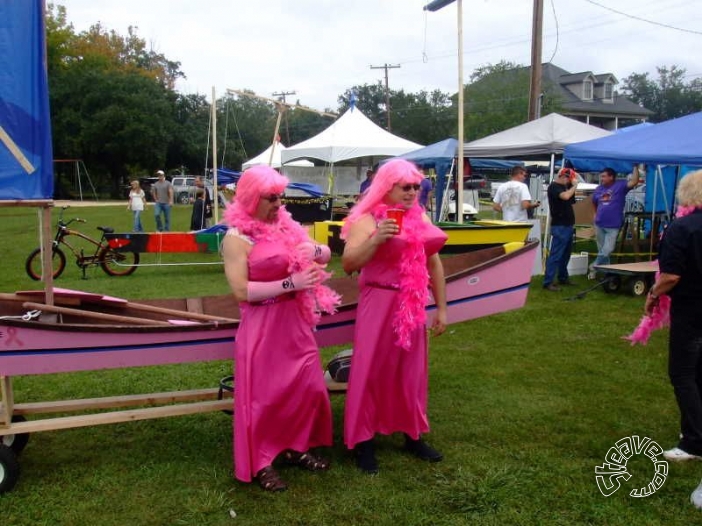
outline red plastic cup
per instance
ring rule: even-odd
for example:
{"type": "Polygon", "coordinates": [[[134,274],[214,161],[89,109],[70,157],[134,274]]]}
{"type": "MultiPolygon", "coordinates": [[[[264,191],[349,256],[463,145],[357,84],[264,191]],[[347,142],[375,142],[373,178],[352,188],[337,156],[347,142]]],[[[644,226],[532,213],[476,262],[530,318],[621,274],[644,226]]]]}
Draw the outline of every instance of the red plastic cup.
{"type": "Polygon", "coordinates": [[[394,219],[398,227],[398,234],[401,233],[404,213],[405,215],[405,210],[400,208],[392,208],[387,210],[387,215],[388,219],[394,219]]]}

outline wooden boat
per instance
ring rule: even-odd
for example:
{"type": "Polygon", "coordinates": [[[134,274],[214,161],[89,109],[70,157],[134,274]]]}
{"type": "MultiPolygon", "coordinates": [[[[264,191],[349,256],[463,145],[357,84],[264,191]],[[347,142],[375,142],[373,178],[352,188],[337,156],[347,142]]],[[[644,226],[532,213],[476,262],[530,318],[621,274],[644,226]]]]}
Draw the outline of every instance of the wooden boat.
{"type": "MultiPolygon", "coordinates": [[[[231,294],[191,299],[165,299],[134,302],[102,295],[54,288],[54,305],[44,304],[44,291],[28,291],[0,295],[0,470],[0,493],[11,490],[19,476],[18,454],[27,443],[28,433],[231,409],[233,401],[219,388],[72,400],[26,403],[15,403],[11,380],[12,376],[232,359],[238,325],[239,309],[231,294]],[[25,420],[25,414],[87,412],[94,413],[25,420]],[[104,409],[129,408],[113,411],[104,409]]],[[[455,323],[522,307],[525,303],[538,241],[528,241],[443,257],[447,285],[448,323],[455,323]]],[[[331,279],[330,285],[342,295],[343,303],[335,314],[323,316],[315,334],[319,347],[352,343],[358,294],[356,277],[331,279]]],[[[345,384],[328,384],[330,391],[345,390],[345,384]]],[[[435,310],[435,304],[429,303],[427,311],[435,310]]]]}
{"type": "MultiPolygon", "coordinates": [[[[54,289],[55,306],[43,304],[44,291],[29,291],[0,296],[0,376],[49,373],[106,368],[140,366],[231,358],[238,323],[239,309],[231,294],[191,299],[165,299],[134,302],[97,294],[54,289]],[[35,317],[27,316],[28,311],[41,312],[35,317]]],[[[521,307],[526,299],[537,243],[529,242],[512,251],[513,244],[443,258],[446,275],[449,323],[455,323],[521,307]]],[[[342,295],[343,302],[336,314],[323,316],[315,334],[320,347],[350,343],[353,337],[358,291],[355,277],[332,278],[329,285],[342,295]]],[[[431,303],[427,308],[430,312],[436,307],[431,303]]]]}

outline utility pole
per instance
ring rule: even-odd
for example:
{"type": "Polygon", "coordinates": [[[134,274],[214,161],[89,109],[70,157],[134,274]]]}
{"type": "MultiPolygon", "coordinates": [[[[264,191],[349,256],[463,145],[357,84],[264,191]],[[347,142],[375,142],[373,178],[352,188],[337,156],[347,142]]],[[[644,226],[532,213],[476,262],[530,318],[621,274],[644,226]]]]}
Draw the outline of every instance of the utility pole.
{"type": "Polygon", "coordinates": [[[462,0],[434,0],[425,6],[424,10],[434,12],[456,1],[457,5],[457,26],[458,48],[458,91],[457,95],[458,109],[458,123],[457,138],[458,142],[457,161],[456,208],[456,221],[463,224],[463,197],[464,175],[464,153],[463,149],[464,137],[464,115],[465,111],[464,102],[463,59],[463,13],[462,0]]]}
{"type": "Polygon", "coordinates": [[[387,121],[387,130],[391,132],[390,100],[389,99],[389,88],[388,69],[400,68],[401,66],[399,64],[395,65],[390,65],[386,63],[382,66],[370,66],[370,69],[385,69],[385,95],[386,99],[387,121]]]}
{"type": "Polygon", "coordinates": [[[532,33],[531,62],[531,74],[529,98],[528,120],[531,121],[539,118],[541,111],[540,104],[542,67],[541,63],[542,49],[543,7],[543,0],[534,0],[533,10],[532,33]]]}
{"type": "MultiPolygon", "coordinates": [[[[283,90],[278,93],[273,93],[271,96],[278,97],[282,100],[283,104],[286,104],[286,95],[295,95],[296,93],[295,91],[289,92],[283,90]]],[[[285,115],[286,135],[286,139],[287,145],[290,145],[289,125],[288,121],[287,114],[285,115]]]]}

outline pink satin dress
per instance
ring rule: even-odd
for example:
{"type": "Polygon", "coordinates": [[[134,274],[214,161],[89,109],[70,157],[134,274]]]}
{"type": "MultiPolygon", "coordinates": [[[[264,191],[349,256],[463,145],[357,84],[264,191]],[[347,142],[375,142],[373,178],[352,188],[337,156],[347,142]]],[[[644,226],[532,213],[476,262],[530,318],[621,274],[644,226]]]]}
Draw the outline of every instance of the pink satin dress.
{"type": "MultiPolygon", "coordinates": [[[[428,349],[427,332],[424,324],[412,332],[410,349],[406,350],[397,345],[393,327],[393,317],[398,307],[399,269],[405,243],[404,232],[380,245],[371,261],[362,269],[359,281],[360,291],[352,360],[345,409],[344,442],[350,449],[360,442],[371,439],[376,433],[387,434],[403,431],[415,439],[421,434],[429,431],[427,412],[428,368],[428,349]]],[[[438,252],[448,237],[436,226],[427,224],[421,235],[427,257],[438,252]]]]}
{"type": "MultiPolygon", "coordinates": [[[[241,303],[241,322],[236,336],[234,394],[235,398],[234,429],[234,458],[236,479],[249,483],[258,471],[271,464],[280,453],[288,449],[304,452],[312,447],[332,445],[332,419],[330,403],[318,349],[311,327],[304,320],[292,293],[256,304],[241,303]]],[[[281,245],[271,242],[255,243],[248,257],[248,277],[250,281],[272,281],[284,279],[288,274],[288,257],[281,245]]]]}

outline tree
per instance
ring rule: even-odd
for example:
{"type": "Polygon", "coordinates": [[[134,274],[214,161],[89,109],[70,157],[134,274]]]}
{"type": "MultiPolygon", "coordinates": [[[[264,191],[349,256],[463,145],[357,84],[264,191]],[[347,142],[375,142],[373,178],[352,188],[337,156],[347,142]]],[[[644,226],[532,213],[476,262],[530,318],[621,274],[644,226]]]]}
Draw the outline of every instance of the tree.
{"type": "Polygon", "coordinates": [[[178,64],[152,51],[147,51],[144,42],[131,27],[126,38],[112,31],[107,31],[98,23],[86,31],[76,35],[71,24],[67,24],[65,7],[49,4],[46,14],[47,40],[47,55],[54,152],[56,157],[82,158],[90,168],[98,188],[122,196],[121,188],[127,178],[165,166],[168,149],[176,129],[176,109],[177,95],[172,89],[173,82],[181,75],[178,64]]]}
{"type": "Polygon", "coordinates": [[[392,132],[402,137],[420,144],[430,144],[456,135],[457,117],[456,108],[452,105],[450,95],[437,90],[430,93],[423,91],[416,93],[405,93],[403,89],[393,93],[391,101],[391,108],[393,127],[392,132]]]}
{"type": "MultiPolygon", "coordinates": [[[[170,167],[178,167],[188,173],[195,174],[204,174],[207,167],[205,166],[208,155],[207,147],[209,143],[210,119],[210,106],[204,95],[194,94],[183,95],[175,92],[173,107],[173,117],[174,127],[171,134],[171,139],[168,145],[165,166],[170,167]]],[[[211,162],[206,163],[211,166],[211,162]]]]}
{"type": "Polygon", "coordinates": [[[242,163],[257,155],[271,145],[277,117],[277,111],[271,103],[251,97],[228,95],[218,101],[217,105],[219,165],[234,169],[239,169],[242,163]]]}
{"type": "Polygon", "coordinates": [[[658,80],[649,79],[649,73],[633,73],[622,81],[623,91],[629,99],[655,112],[650,121],[659,122],[693,113],[702,110],[702,78],[694,79],[686,85],[684,81],[686,70],[673,64],[670,68],[665,66],[657,67],[658,80]]]}
{"type": "MultiPolygon", "coordinates": [[[[408,93],[403,90],[390,90],[391,121],[393,124],[392,133],[417,143],[428,144],[444,139],[455,134],[456,120],[456,111],[451,106],[451,100],[448,94],[437,90],[430,93],[423,91],[416,93],[408,93]]],[[[379,82],[374,85],[355,86],[347,90],[338,98],[339,104],[339,113],[345,112],[350,106],[351,93],[355,91],[356,99],[356,105],[369,119],[382,128],[387,128],[387,116],[384,86],[379,82]]]]}
{"type": "MultiPolygon", "coordinates": [[[[470,82],[465,89],[465,135],[468,140],[473,140],[525,123],[528,118],[530,75],[530,68],[506,61],[502,61],[494,65],[490,64],[476,68],[470,77],[470,82]]],[[[553,86],[545,82],[542,86],[541,116],[560,110],[559,99],[553,86]]]]}
{"type": "MultiPolygon", "coordinates": [[[[387,129],[387,118],[385,89],[382,83],[378,80],[377,84],[365,84],[361,86],[355,86],[345,91],[338,99],[339,106],[338,111],[341,115],[350,108],[351,94],[354,93],[356,98],[355,105],[366,116],[372,121],[381,127],[387,129]]],[[[394,91],[390,90],[391,109],[393,106],[393,101],[394,91]]]]}

